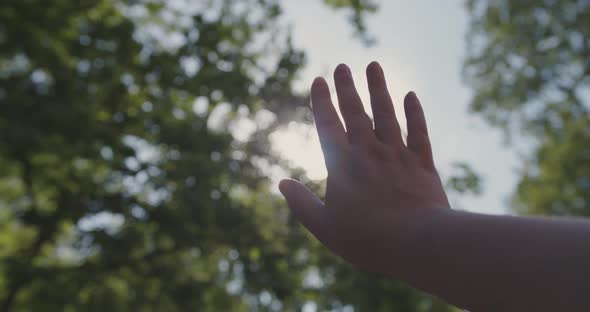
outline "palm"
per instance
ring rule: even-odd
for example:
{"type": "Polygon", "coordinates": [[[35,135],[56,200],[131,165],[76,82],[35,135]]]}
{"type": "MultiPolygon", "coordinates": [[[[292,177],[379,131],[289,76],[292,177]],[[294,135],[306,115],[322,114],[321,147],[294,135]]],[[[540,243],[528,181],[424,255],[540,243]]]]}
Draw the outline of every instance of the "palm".
{"type": "MultiPolygon", "coordinates": [[[[373,62],[367,69],[374,124],[365,112],[359,96],[355,89],[350,71],[343,65],[338,66],[334,74],[339,105],[346,126],[345,130],[331,101],[328,87],[324,79],[316,79],[312,87],[312,99],[314,116],[328,171],[326,201],[325,205],[314,195],[296,181],[286,180],[281,184],[281,188],[295,214],[308,229],[329,248],[355,264],[371,268],[379,267],[379,257],[375,257],[397,237],[391,237],[391,227],[403,228],[407,217],[423,209],[443,207],[447,208],[449,204],[434,165],[424,116],[420,103],[413,92],[408,93],[404,101],[408,132],[407,145],[403,142],[400,129],[380,66],[373,62]]],[[[403,231],[397,231],[397,235],[403,235],[403,231]]]]}

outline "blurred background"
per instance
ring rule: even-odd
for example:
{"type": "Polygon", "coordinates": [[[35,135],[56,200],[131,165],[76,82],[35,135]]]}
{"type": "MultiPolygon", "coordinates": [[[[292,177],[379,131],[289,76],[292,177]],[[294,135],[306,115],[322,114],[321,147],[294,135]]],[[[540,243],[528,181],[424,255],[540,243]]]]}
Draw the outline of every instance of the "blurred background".
{"type": "Polygon", "coordinates": [[[383,65],[398,112],[402,111],[401,98],[413,89],[423,101],[437,164],[454,208],[484,213],[588,216],[590,212],[590,121],[588,111],[590,64],[590,0],[535,1],[483,0],[479,1],[277,0],[110,0],[52,1],[6,0],[0,4],[0,311],[458,311],[447,304],[389,278],[357,270],[330,254],[293,219],[275,186],[282,177],[298,178],[322,195],[326,174],[309,109],[308,87],[315,76],[322,75],[332,84],[331,72],[340,62],[350,65],[362,97],[367,100],[365,66],[375,59],[383,65]]]}

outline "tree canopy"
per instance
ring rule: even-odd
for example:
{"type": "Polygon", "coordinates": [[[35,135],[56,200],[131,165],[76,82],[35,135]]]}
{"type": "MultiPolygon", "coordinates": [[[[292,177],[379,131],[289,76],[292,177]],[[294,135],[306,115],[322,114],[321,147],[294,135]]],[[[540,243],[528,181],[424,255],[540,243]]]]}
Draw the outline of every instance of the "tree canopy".
{"type": "Polygon", "coordinates": [[[468,1],[467,6],[471,19],[465,70],[466,79],[474,91],[474,96],[470,104],[471,111],[482,116],[492,124],[498,126],[510,137],[516,137],[531,150],[525,153],[518,187],[513,197],[513,208],[520,213],[590,216],[590,144],[590,123],[588,111],[590,98],[590,1],[500,1],[468,1]]]}
{"type": "MultiPolygon", "coordinates": [[[[295,93],[291,86],[305,62],[305,52],[292,45],[289,31],[282,21],[282,2],[270,0],[163,1],[119,1],[99,0],[38,2],[30,0],[7,0],[0,3],[0,311],[198,311],[297,310],[310,303],[322,309],[373,311],[451,311],[449,306],[391,279],[357,271],[329,254],[292,219],[281,199],[269,190],[268,170],[282,162],[270,152],[268,134],[288,119],[301,118],[308,96],[295,93]]],[[[339,1],[325,0],[326,5],[349,12],[355,34],[370,43],[364,20],[365,15],[377,9],[374,2],[361,0],[339,1]]],[[[289,174],[304,179],[304,173],[294,170],[289,174]]]]}

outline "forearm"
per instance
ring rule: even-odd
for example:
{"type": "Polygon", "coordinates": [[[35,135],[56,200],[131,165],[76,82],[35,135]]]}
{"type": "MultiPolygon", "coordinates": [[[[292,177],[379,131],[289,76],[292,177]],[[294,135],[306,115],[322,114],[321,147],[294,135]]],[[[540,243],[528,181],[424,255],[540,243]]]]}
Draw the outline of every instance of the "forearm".
{"type": "Polygon", "coordinates": [[[403,100],[408,134],[405,145],[382,69],[376,62],[366,68],[374,124],[364,111],[363,104],[355,88],[350,69],[340,64],[333,74],[343,125],[332,102],[328,85],[322,77],[314,80],[311,92],[313,112],[328,171],[325,204],[299,182],[283,180],[281,189],[295,215],[327,247],[350,262],[365,269],[387,273],[440,297],[455,305],[475,311],[590,311],[590,296],[586,294],[590,273],[590,222],[558,219],[524,218],[504,216],[490,216],[449,210],[448,200],[435,167],[423,109],[415,93],[409,92],[403,100]]]}
{"type": "Polygon", "coordinates": [[[419,239],[406,246],[406,254],[400,260],[392,275],[402,278],[412,285],[436,295],[460,307],[476,311],[590,311],[590,296],[586,293],[590,288],[590,221],[580,220],[493,216],[454,211],[436,211],[421,221],[424,228],[420,230],[419,239]]]}

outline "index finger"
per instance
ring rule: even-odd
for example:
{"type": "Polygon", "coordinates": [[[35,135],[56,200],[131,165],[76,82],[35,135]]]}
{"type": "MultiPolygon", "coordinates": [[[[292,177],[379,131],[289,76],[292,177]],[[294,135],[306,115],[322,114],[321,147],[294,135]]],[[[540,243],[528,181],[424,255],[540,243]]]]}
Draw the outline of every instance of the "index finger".
{"type": "Polygon", "coordinates": [[[329,169],[334,162],[338,152],[348,143],[345,131],[332,102],[328,85],[324,78],[318,77],[313,82],[311,90],[312,108],[315,122],[318,134],[324,155],[326,165],[329,169]]]}

